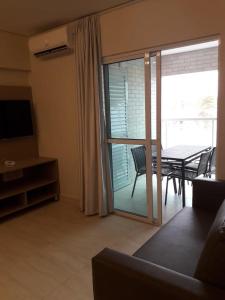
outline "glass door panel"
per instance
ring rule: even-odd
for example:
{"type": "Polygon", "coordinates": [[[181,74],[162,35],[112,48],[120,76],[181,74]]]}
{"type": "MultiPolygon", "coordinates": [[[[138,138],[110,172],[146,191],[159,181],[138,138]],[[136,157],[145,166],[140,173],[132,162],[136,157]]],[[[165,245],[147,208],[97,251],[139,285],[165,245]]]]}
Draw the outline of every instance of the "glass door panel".
{"type": "Polygon", "coordinates": [[[162,198],[161,163],[161,109],[161,101],[160,97],[161,87],[161,79],[160,68],[161,70],[160,62],[161,54],[158,50],[158,52],[150,54],[150,66],[149,70],[150,74],[150,99],[151,123],[151,135],[150,137],[152,169],[152,217],[156,222],[161,223],[162,215],[161,211],[162,207],[162,198]]]}
{"type": "Polygon", "coordinates": [[[166,149],[179,143],[188,144],[208,144],[214,146],[216,142],[216,126],[218,66],[218,41],[214,41],[201,48],[197,44],[173,49],[144,53],[142,58],[112,63],[104,66],[105,98],[107,133],[107,141],[110,151],[114,196],[114,209],[144,217],[151,221],[162,224],[162,207],[165,219],[171,213],[171,202],[174,206],[181,198],[179,193],[169,187],[168,192],[168,200],[170,204],[164,205],[167,176],[165,166],[165,161],[161,160],[162,148],[166,149]],[[145,148],[145,170],[138,171],[133,154],[133,150],[139,147],[145,148]],[[162,143],[161,140],[161,80],[163,85],[162,92],[163,105],[162,118],[162,143]],[[136,174],[138,174],[135,187],[133,192],[136,174]],[[206,87],[205,82],[210,82],[206,87]],[[206,58],[210,63],[206,64],[206,58]]]}
{"type": "Polygon", "coordinates": [[[108,138],[145,139],[145,88],[144,67],[144,63],[143,59],[135,59],[137,60],[125,61],[117,63],[109,64],[107,69],[108,85],[108,94],[106,98],[107,115],[108,133],[108,138]]]}
{"type": "Polygon", "coordinates": [[[110,151],[113,194],[114,210],[131,214],[152,221],[160,222],[160,216],[159,209],[161,209],[159,202],[161,184],[160,173],[160,154],[158,149],[161,142],[156,140],[160,133],[157,129],[159,115],[159,107],[157,106],[158,80],[157,74],[159,62],[155,56],[151,56],[147,52],[143,58],[109,64],[104,66],[105,98],[105,102],[107,133],[107,141],[110,151]]]}
{"type": "Polygon", "coordinates": [[[145,146],[141,145],[119,144],[112,144],[111,150],[112,152],[112,168],[113,180],[114,202],[114,209],[133,214],[141,216],[147,217],[147,206],[146,183],[146,167],[145,150],[145,146]]]}
{"type": "MultiPolygon", "coordinates": [[[[218,85],[218,52],[219,40],[190,44],[176,48],[172,47],[162,51],[161,66],[162,94],[162,145],[164,149],[185,145],[194,147],[199,146],[213,147],[216,146],[216,131],[217,109],[218,85]]],[[[176,185],[171,179],[168,185],[167,204],[163,206],[163,221],[166,222],[172,218],[176,213],[183,209],[182,200],[185,197],[186,206],[192,206],[192,186],[188,180],[184,181],[185,193],[181,194],[179,190],[179,183],[177,178],[177,186],[178,192],[176,192],[176,185]]],[[[166,177],[163,183],[164,196],[166,188],[166,177]]],[[[193,164],[198,167],[199,160],[197,158],[193,164]]]]}
{"type": "Polygon", "coordinates": [[[157,85],[156,74],[157,70],[156,65],[156,57],[155,55],[150,57],[150,63],[151,81],[151,121],[151,139],[154,140],[156,139],[157,135],[157,122],[156,124],[157,116],[157,97],[156,99],[157,91],[157,85]]]}
{"type": "Polygon", "coordinates": [[[158,168],[157,149],[157,146],[153,144],[152,147],[152,179],[151,177],[152,183],[152,209],[153,219],[157,219],[158,217],[158,182],[157,178],[158,168]]]}

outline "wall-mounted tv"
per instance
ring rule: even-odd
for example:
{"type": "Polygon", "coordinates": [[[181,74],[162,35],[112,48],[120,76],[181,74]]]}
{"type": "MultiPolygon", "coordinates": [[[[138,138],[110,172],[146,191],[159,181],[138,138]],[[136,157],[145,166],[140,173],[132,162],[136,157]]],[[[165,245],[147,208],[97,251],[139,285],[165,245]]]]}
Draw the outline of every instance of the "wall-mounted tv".
{"type": "Polygon", "coordinates": [[[29,100],[0,100],[0,139],[7,139],[19,137],[31,136],[34,134],[32,118],[31,103],[29,100]]]}

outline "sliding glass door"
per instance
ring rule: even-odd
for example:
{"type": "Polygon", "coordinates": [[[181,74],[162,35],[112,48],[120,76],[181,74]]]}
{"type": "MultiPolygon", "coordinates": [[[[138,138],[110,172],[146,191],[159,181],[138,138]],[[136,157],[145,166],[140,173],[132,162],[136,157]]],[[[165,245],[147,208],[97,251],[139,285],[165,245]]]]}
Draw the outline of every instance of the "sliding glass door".
{"type": "MultiPolygon", "coordinates": [[[[173,179],[173,186],[167,181],[168,175],[174,167],[166,154],[170,147],[190,145],[216,146],[216,125],[218,74],[218,40],[208,40],[182,45],[177,45],[177,48],[167,46],[159,51],[154,52],[150,51],[128,59],[120,60],[117,56],[117,61],[104,64],[105,111],[106,113],[107,141],[111,162],[111,166],[114,210],[118,213],[160,224],[162,223],[162,209],[163,211],[163,221],[166,222],[183,207],[182,200],[188,194],[179,189],[179,182],[173,179]],[[162,135],[161,132],[161,93],[163,102],[162,117],[162,135]],[[163,158],[163,167],[161,171],[161,154],[163,158]],[[165,200],[168,195],[167,205],[165,200]]],[[[191,189],[191,185],[187,185],[187,191],[191,189]]],[[[177,159],[173,155],[172,160],[177,159]]]]}
{"type": "Polygon", "coordinates": [[[144,57],[104,65],[104,77],[105,105],[107,132],[107,140],[111,163],[114,210],[121,213],[144,219],[148,221],[155,221],[161,224],[161,194],[160,157],[161,150],[160,133],[160,72],[160,53],[152,54],[146,53],[144,57]]]}

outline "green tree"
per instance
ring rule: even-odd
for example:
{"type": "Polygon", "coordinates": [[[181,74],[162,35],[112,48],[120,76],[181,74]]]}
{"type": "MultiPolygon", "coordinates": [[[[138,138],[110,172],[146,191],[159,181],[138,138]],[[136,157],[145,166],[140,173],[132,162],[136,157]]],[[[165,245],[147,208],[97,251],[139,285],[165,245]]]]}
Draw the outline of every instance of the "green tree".
{"type": "Polygon", "coordinates": [[[214,98],[215,97],[210,96],[200,99],[199,108],[199,116],[202,117],[214,117],[216,112],[216,102],[214,98]]]}

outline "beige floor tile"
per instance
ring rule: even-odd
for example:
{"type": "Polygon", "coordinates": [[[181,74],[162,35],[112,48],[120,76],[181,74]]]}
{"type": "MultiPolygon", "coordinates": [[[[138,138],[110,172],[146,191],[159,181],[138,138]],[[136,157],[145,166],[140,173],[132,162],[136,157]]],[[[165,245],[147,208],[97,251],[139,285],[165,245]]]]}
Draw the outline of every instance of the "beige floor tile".
{"type": "Polygon", "coordinates": [[[33,209],[23,214],[19,215],[0,223],[0,234],[1,238],[0,249],[0,300],[75,300],[93,300],[92,291],[91,268],[91,258],[104,248],[108,247],[131,254],[139,248],[158,228],[150,225],[113,215],[105,218],[93,217],[86,217],[80,213],[76,203],[70,200],[64,199],[60,201],[56,202],[33,209]]]}

